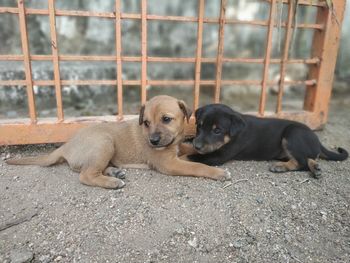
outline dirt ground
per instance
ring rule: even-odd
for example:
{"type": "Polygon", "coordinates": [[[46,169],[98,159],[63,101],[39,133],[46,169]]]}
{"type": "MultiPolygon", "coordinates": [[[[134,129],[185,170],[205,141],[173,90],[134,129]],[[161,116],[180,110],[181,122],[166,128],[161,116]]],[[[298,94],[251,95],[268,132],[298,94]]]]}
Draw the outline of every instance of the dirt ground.
{"type": "MultiPolygon", "coordinates": [[[[324,176],[318,180],[311,178],[307,172],[291,172],[283,174],[273,174],[268,171],[269,162],[230,162],[223,166],[233,174],[232,184],[196,178],[166,176],[153,171],[127,170],[126,188],[118,190],[108,190],[85,186],[79,183],[77,174],[69,170],[66,165],[43,168],[32,166],[8,166],[3,161],[10,155],[32,155],[50,151],[56,146],[0,147],[0,229],[10,222],[19,224],[0,230],[0,262],[95,262],[350,262],[350,161],[338,162],[320,161],[324,176]]],[[[350,151],[350,107],[349,98],[332,103],[330,118],[327,126],[318,135],[327,147],[342,146],[350,151]]]]}

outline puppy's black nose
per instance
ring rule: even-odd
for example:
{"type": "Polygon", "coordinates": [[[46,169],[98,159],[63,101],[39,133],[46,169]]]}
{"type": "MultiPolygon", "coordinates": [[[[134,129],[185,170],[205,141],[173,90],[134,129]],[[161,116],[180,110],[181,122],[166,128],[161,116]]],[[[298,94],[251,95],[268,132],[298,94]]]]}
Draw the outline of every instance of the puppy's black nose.
{"type": "Polygon", "coordinates": [[[158,145],[160,141],[160,134],[158,133],[153,133],[150,137],[149,139],[151,144],[154,145],[158,145]]]}
{"type": "Polygon", "coordinates": [[[203,146],[203,144],[197,141],[193,141],[195,142],[193,144],[195,149],[197,150],[201,150],[201,149],[203,146]]]}

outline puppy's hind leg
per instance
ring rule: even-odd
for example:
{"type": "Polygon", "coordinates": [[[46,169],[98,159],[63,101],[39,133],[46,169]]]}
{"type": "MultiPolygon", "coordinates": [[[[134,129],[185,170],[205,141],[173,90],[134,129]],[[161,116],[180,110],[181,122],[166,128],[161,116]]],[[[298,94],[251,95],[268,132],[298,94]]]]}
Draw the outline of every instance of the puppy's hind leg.
{"type": "Polygon", "coordinates": [[[110,189],[116,189],[124,187],[125,183],[121,179],[105,175],[117,175],[116,170],[120,170],[118,168],[108,167],[114,152],[113,148],[106,144],[95,145],[94,151],[89,152],[89,153],[84,160],[79,178],[81,183],[92,186],[97,186],[110,189]]]}
{"type": "Polygon", "coordinates": [[[126,174],[125,171],[119,168],[110,166],[105,169],[103,173],[105,176],[109,176],[121,179],[125,179],[126,174]]]}
{"type": "Polygon", "coordinates": [[[319,166],[319,165],[316,160],[312,159],[308,159],[307,162],[309,168],[313,176],[313,177],[318,178],[320,178],[322,174],[322,172],[319,166]]]}
{"type": "Polygon", "coordinates": [[[113,177],[103,175],[101,171],[95,168],[89,168],[85,170],[82,170],[79,177],[80,182],[86,185],[93,186],[97,186],[109,189],[117,189],[121,188],[125,186],[125,184],[121,179],[113,177]]]}
{"type": "Polygon", "coordinates": [[[281,173],[285,172],[298,170],[299,168],[298,162],[294,159],[292,159],[286,162],[280,162],[274,163],[274,164],[270,166],[269,170],[272,172],[277,173],[281,173]]]}

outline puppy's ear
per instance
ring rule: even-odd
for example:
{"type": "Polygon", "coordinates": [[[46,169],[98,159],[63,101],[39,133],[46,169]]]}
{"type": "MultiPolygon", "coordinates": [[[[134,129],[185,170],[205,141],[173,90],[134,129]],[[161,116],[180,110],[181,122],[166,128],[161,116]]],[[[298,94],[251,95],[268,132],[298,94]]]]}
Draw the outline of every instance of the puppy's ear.
{"type": "Polygon", "coordinates": [[[184,101],[180,100],[179,99],[178,104],[184,115],[187,121],[188,123],[190,118],[190,117],[192,113],[192,110],[188,107],[184,101]]]}
{"type": "Polygon", "coordinates": [[[139,125],[142,125],[143,123],[143,118],[145,109],[145,105],[142,105],[140,110],[139,117],[139,125]]]}
{"type": "Polygon", "coordinates": [[[231,117],[230,135],[232,137],[236,135],[242,131],[245,128],[246,124],[246,123],[242,117],[238,114],[232,114],[231,117]]]}
{"type": "Polygon", "coordinates": [[[203,107],[200,108],[199,108],[195,111],[195,115],[196,123],[197,124],[199,119],[200,119],[203,112],[203,107]]]}

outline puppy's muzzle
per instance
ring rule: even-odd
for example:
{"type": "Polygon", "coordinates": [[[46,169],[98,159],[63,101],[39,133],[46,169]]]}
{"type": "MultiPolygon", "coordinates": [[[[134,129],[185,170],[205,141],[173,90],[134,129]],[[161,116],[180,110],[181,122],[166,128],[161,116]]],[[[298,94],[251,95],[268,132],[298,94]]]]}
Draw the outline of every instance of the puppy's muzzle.
{"type": "Polygon", "coordinates": [[[203,143],[198,141],[194,140],[193,144],[195,149],[198,151],[202,151],[201,150],[203,147],[204,146],[203,143]]]}
{"type": "Polygon", "coordinates": [[[151,145],[156,146],[158,146],[161,139],[160,133],[153,133],[149,138],[149,140],[151,144],[151,145]]]}

